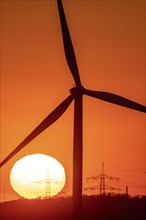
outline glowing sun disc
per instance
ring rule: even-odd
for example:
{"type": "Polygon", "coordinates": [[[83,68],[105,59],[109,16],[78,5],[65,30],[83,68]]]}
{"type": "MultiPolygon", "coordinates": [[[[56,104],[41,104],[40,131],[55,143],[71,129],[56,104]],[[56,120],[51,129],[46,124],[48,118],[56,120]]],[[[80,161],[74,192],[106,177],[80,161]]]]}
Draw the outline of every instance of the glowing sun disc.
{"type": "Polygon", "coordinates": [[[36,198],[51,197],[57,195],[63,188],[65,184],[66,174],[65,176],[65,171],[63,167],[55,158],[42,154],[33,154],[24,157],[16,162],[12,168],[11,170],[10,177],[10,182],[13,189],[21,196],[29,199],[36,198]]]}

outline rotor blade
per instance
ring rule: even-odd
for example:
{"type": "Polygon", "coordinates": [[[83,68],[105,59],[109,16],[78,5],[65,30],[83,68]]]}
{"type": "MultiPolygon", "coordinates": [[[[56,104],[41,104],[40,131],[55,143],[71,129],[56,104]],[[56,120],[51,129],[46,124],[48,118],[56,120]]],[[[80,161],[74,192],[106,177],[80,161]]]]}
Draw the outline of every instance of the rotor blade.
{"type": "Polygon", "coordinates": [[[103,100],[107,102],[113,103],[118,105],[126,107],[132,109],[139,111],[144,112],[146,113],[146,106],[144,106],[128,99],[118,95],[107,92],[95,91],[84,89],[84,94],[89,96],[103,100]]]}
{"type": "Polygon", "coordinates": [[[80,86],[81,85],[81,81],[80,80],[78,68],[77,64],[73,47],[71,39],[68,28],[67,23],[64,12],[61,0],[57,0],[59,13],[61,25],[63,39],[65,54],[68,65],[75,81],[76,86],[80,86]]]}
{"type": "Polygon", "coordinates": [[[35,138],[42,132],[52,124],[59,118],[61,117],[61,116],[66,110],[69,106],[73,100],[74,99],[74,95],[70,95],[57,107],[35,128],[18,146],[0,163],[0,167],[1,167],[8,161],[23,148],[35,138]]]}

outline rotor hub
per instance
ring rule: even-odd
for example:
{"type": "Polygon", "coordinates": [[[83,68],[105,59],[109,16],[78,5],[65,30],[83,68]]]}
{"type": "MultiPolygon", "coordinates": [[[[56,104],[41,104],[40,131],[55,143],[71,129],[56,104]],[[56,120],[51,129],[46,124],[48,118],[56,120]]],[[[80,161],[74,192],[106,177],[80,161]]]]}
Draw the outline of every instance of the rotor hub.
{"type": "Polygon", "coordinates": [[[84,87],[83,86],[79,86],[77,87],[73,87],[70,89],[70,93],[73,94],[79,94],[77,95],[82,94],[83,94],[84,87]]]}

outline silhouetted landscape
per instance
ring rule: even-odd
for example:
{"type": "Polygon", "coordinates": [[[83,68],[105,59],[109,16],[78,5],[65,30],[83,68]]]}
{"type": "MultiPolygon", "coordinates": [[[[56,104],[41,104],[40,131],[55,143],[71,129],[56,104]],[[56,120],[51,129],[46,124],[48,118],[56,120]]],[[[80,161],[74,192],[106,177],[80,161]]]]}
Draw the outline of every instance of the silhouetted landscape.
{"type": "MultiPolygon", "coordinates": [[[[131,197],[122,195],[101,195],[99,196],[83,196],[83,219],[100,220],[131,220],[129,219],[136,220],[142,220],[146,219],[146,196],[139,197],[139,196],[135,197],[131,197]]],[[[32,200],[28,200],[22,199],[14,201],[1,203],[0,205],[1,211],[1,220],[13,220],[18,219],[45,220],[45,219],[50,220],[68,220],[72,219],[72,200],[71,196],[66,198],[44,199],[45,200],[36,199],[32,200]]]]}

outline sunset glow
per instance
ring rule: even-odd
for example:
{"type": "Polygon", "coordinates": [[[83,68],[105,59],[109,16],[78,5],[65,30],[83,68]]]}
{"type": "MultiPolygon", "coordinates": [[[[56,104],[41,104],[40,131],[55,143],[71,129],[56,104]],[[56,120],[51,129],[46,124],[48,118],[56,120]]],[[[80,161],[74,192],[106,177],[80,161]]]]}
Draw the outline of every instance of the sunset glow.
{"type": "Polygon", "coordinates": [[[25,198],[31,199],[34,198],[42,198],[51,197],[58,194],[61,191],[65,184],[65,172],[63,166],[55,159],[49,156],[41,154],[33,154],[25,157],[17,161],[14,165],[11,171],[10,177],[10,181],[13,188],[19,195],[25,198]]]}

